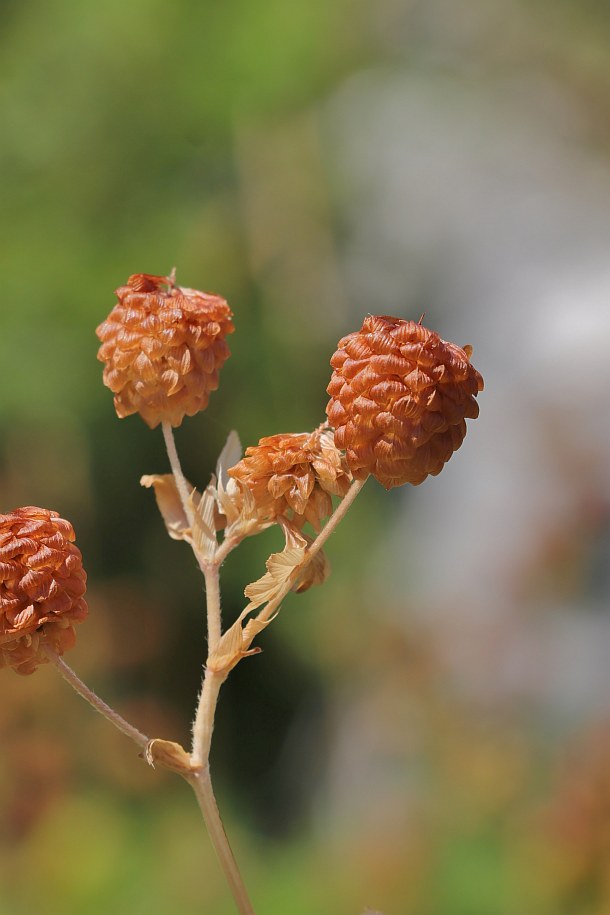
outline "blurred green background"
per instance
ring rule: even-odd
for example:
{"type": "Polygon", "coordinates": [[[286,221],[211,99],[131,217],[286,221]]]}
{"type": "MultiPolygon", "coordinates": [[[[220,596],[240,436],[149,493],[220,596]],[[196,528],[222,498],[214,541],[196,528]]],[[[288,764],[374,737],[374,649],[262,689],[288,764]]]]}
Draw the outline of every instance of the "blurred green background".
{"type": "MultiPolygon", "coordinates": [[[[212,765],[233,845],[260,915],[355,915],[367,905],[391,915],[604,915],[610,911],[610,720],[609,631],[610,448],[608,344],[610,340],[610,17],[606,3],[593,0],[225,0],[135,0],[97,4],[69,0],[5,0],[0,7],[1,190],[0,510],[37,503],[72,520],[89,575],[90,616],[68,661],[87,682],[146,733],[186,742],[204,656],[202,585],[187,547],[169,540],[140,475],[167,470],[161,437],[135,417],[119,422],[102,381],[94,330],[113,306],[113,291],[133,272],[165,273],[176,265],[179,283],[224,294],[236,313],[231,357],[206,413],[185,422],[176,435],[186,474],[204,486],[229,431],[236,427],[245,446],[275,432],[311,430],[324,416],[330,357],[338,337],[359,326],[366,311],[420,318],[445,337],[475,344],[474,362],[487,379],[480,419],[443,475],[415,491],[385,493],[370,483],[328,549],[334,573],[324,587],[287,600],[281,616],[260,640],[265,653],[240,665],[222,691],[212,765]]],[[[0,915],[230,914],[232,905],[186,785],[140,762],[128,742],[90,712],[48,668],[26,679],[3,670],[0,712],[0,915]]],[[[231,556],[224,570],[225,619],[242,608],[242,592],[280,540],[270,531],[231,556]]]]}

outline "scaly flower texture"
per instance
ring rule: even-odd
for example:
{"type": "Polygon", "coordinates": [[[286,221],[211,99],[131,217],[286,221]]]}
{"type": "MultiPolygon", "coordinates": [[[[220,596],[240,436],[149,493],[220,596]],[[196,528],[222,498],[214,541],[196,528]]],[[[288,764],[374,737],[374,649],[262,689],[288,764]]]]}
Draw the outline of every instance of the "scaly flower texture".
{"type": "Polygon", "coordinates": [[[351,475],[343,457],[334,444],[332,430],[322,425],[311,433],[273,435],[260,440],[258,445],[247,448],[244,459],[227,471],[229,475],[250,492],[260,517],[266,519],[291,518],[298,527],[308,520],[316,531],[320,529],[321,521],[332,513],[331,495],[344,496],[350,486],[351,475]]]}
{"type": "Polygon", "coordinates": [[[349,334],[340,341],[330,363],[334,370],[327,391],[331,398],[327,408],[328,419],[335,429],[335,444],[346,451],[347,464],[356,479],[362,479],[370,473],[387,489],[407,483],[418,485],[429,475],[437,475],[451,456],[460,446],[466,434],[465,418],[476,419],[479,409],[475,397],[483,388],[483,379],[470,362],[471,349],[442,340],[439,335],[417,323],[388,316],[367,316],[360,331],[349,334]]]}
{"type": "Polygon", "coordinates": [[[191,416],[207,407],[210,393],[218,388],[219,370],[230,354],[225,338],[234,331],[231,309],[222,297],[175,285],[173,277],[135,274],[116,291],[118,302],[96,332],[102,342],[97,358],[105,364],[103,376],[104,382],[114,394],[115,409],[120,419],[138,412],[151,429],[163,421],[178,427],[185,416],[191,416]]]}
{"type": "Polygon", "coordinates": [[[71,524],[53,511],[28,505],[0,517],[0,667],[8,666],[21,674],[30,674],[47,660],[44,650],[46,646],[61,655],[75,643],[74,625],[87,617],[87,607],[84,597],[86,589],[86,574],[83,568],[81,553],[74,543],[75,535],[71,524]]]}

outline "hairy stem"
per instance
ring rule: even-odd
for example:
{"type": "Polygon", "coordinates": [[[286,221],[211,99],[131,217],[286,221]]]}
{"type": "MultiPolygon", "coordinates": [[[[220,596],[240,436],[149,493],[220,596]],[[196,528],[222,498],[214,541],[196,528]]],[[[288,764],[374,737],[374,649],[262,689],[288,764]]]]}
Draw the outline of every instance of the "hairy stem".
{"type": "Polygon", "coordinates": [[[164,421],[162,424],[162,429],[167,452],[173,474],[183,507],[191,529],[194,530],[194,518],[191,500],[191,494],[183,473],[177,451],[172,427],[169,423],[164,421]]]}
{"type": "Polygon", "coordinates": [[[216,707],[220,689],[227,675],[206,669],[196,714],[193,726],[193,739],[191,755],[191,761],[194,766],[204,767],[208,765],[216,707]]]}
{"type": "Polygon", "coordinates": [[[208,630],[208,655],[211,655],[220,640],[221,634],[221,608],[219,574],[219,565],[216,561],[209,563],[203,563],[201,567],[204,575],[206,590],[207,624],[208,630]]]}
{"type": "MultiPolygon", "coordinates": [[[[216,802],[210,776],[209,759],[216,707],[221,686],[226,678],[226,674],[206,669],[193,727],[193,739],[191,757],[193,773],[188,779],[195,792],[208,832],[238,909],[240,915],[254,915],[254,910],[227,838],[216,802]]],[[[218,582],[218,565],[215,565],[215,581],[218,582]]],[[[207,595],[209,602],[211,595],[209,589],[207,595]]]]}
{"type": "Polygon", "coordinates": [[[241,541],[240,538],[234,537],[228,537],[217,547],[214,558],[215,563],[220,567],[230,552],[238,546],[241,541]]]}
{"type": "Polygon", "coordinates": [[[209,772],[209,766],[206,764],[188,779],[195,793],[211,840],[233,896],[240,915],[255,915],[254,909],[250,900],[225,832],[215,799],[209,772]]]}
{"type": "Polygon", "coordinates": [[[139,747],[145,750],[150,742],[149,738],[130,724],[120,715],[95,694],[75,673],[65,662],[62,658],[48,647],[44,651],[62,676],[73,688],[79,694],[97,711],[101,714],[120,731],[135,742],[139,747]]]}

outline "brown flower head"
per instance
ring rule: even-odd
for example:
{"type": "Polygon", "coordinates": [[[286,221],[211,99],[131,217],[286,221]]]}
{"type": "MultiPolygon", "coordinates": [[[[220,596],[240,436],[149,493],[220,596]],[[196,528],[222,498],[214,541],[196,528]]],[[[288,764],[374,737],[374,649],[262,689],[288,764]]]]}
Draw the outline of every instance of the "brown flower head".
{"type": "Polygon", "coordinates": [[[332,430],[322,425],[312,433],[292,434],[279,434],[261,439],[258,445],[247,449],[244,458],[228,471],[229,475],[250,492],[261,519],[293,518],[298,527],[308,520],[317,531],[322,520],[332,513],[332,495],[344,496],[351,482],[351,476],[343,457],[334,444],[332,430]]]}
{"type": "Polygon", "coordinates": [[[118,302],[96,332],[102,343],[98,352],[98,359],[105,363],[103,381],[113,391],[116,413],[122,418],[137,412],[152,429],[164,421],[174,426],[180,425],[185,415],[191,416],[207,407],[210,393],[218,387],[219,370],[230,354],[225,337],[234,330],[231,311],[225,300],[219,296],[177,286],[172,277],[137,274],[129,278],[126,285],[116,290],[118,302]]]}
{"type": "Polygon", "coordinates": [[[22,674],[31,674],[42,663],[48,660],[44,652],[46,646],[61,655],[75,643],[74,625],[87,617],[87,606],[85,601],[86,577],[80,552],[73,542],[75,538],[73,526],[54,511],[28,506],[0,516],[0,667],[8,666],[22,674]]]}
{"type": "Polygon", "coordinates": [[[331,362],[334,371],[327,391],[331,398],[327,408],[328,421],[335,427],[335,444],[346,451],[347,462],[355,478],[363,480],[370,472],[387,489],[406,483],[419,484],[429,475],[438,475],[454,451],[459,448],[466,434],[465,418],[477,418],[479,410],[475,397],[483,388],[483,379],[470,363],[471,347],[462,348],[441,338],[418,323],[388,316],[367,316],[360,331],[349,334],[341,340],[331,362]]]}

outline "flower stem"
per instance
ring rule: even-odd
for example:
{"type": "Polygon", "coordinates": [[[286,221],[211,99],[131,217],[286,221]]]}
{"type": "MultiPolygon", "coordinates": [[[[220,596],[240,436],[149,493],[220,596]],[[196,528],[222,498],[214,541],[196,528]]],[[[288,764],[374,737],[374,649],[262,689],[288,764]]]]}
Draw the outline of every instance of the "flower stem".
{"type": "Polygon", "coordinates": [[[196,714],[193,726],[193,739],[191,755],[191,761],[194,766],[204,767],[208,765],[216,707],[221,686],[226,678],[226,674],[222,674],[212,670],[206,669],[196,714]]]}
{"type": "Polygon", "coordinates": [[[219,565],[217,561],[212,562],[202,563],[201,567],[204,575],[206,590],[207,623],[208,631],[208,655],[212,654],[221,638],[221,609],[219,575],[219,565]]]}
{"type": "Polygon", "coordinates": [[[46,654],[62,676],[74,689],[82,697],[97,711],[101,714],[119,730],[133,741],[141,748],[145,750],[150,742],[149,738],[130,724],[120,715],[95,694],[76,674],[55,651],[48,647],[44,650],[46,654]]]}
{"type": "Polygon", "coordinates": [[[205,765],[188,779],[195,793],[198,802],[212,843],[230,888],[240,915],[255,915],[254,909],[249,897],[224,829],[215,798],[210,777],[209,766],[205,765]]]}
{"type": "Polygon", "coordinates": [[[191,529],[194,530],[194,518],[191,500],[191,494],[182,470],[176,447],[172,426],[168,422],[162,421],[162,429],[168,456],[180,498],[191,529]]]}

